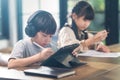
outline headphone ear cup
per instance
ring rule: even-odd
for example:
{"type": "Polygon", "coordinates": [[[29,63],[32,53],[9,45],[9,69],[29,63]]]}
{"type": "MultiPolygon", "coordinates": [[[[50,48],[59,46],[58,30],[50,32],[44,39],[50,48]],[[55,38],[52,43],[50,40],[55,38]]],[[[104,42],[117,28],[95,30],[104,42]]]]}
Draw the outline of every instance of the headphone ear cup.
{"type": "Polygon", "coordinates": [[[25,33],[30,37],[34,37],[35,36],[37,32],[35,28],[32,24],[33,23],[28,23],[28,24],[25,29],[25,33]]]}

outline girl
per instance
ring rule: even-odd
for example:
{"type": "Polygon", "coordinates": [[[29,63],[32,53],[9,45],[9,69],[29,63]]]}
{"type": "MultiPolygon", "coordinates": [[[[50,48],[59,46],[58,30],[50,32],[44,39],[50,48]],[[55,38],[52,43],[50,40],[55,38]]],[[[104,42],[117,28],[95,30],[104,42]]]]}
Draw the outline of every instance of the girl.
{"type": "Polygon", "coordinates": [[[91,22],[94,18],[94,13],[93,9],[89,3],[84,1],[79,1],[74,7],[72,10],[71,19],[72,17],[72,22],[71,26],[70,24],[65,25],[60,31],[58,37],[58,46],[61,47],[72,44],[77,43],[81,44],[80,45],[80,46],[76,48],[73,52],[74,56],[75,55],[79,52],[83,52],[87,50],[92,49],[105,52],[110,52],[110,51],[107,46],[106,46],[102,43],[100,42],[102,41],[106,38],[108,33],[107,32],[106,30],[101,31],[99,32],[95,35],[93,35],[87,32],[86,30],[90,24],[91,22]]]}

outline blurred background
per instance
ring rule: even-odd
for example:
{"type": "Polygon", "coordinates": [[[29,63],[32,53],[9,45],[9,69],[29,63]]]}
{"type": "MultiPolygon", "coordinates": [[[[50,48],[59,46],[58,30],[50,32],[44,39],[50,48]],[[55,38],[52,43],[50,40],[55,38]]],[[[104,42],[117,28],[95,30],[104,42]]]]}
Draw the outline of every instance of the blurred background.
{"type": "MultiPolygon", "coordinates": [[[[28,17],[37,10],[41,9],[44,10],[49,11],[54,17],[57,23],[57,28],[58,32],[60,28],[64,25],[67,20],[67,15],[71,13],[71,10],[76,3],[81,0],[0,0],[0,49],[6,48],[9,47],[13,47],[15,43],[19,40],[24,38],[27,37],[24,31],[24,29],[25,29],[28,17]]],[[[105,42],[106,45],[110,45],[120,43],[120,0],[86,0],[84,1],[88,1],[93,7],[95,11],[95,18],[91,24],[89,28],[89,30],[95,31],[99,31],[105,29],[109,29],[109,34],[105,42]]],[[[56,42],[57,40],[57,33],[56,33],[53,38],[56,42]]]]}

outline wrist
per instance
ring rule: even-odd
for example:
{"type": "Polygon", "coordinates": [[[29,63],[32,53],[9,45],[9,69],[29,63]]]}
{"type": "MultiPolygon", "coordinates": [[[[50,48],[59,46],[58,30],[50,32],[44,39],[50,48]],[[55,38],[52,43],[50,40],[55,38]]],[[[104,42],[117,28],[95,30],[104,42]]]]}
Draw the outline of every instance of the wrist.
{"type": "Polygon", "coordinates": [[[94,44],[95,41],[93,37],[89,38],[86,40],[85,41],[86,46],[88,46],[88,47],[94,44]]]}

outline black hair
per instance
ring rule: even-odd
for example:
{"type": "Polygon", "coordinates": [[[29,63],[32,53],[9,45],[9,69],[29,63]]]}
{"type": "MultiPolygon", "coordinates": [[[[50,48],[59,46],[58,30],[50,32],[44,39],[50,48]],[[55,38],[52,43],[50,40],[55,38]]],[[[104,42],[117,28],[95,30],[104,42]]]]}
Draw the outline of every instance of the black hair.
{"type": "Polygon", "coordinates": [[[34,37],[36,34],[36,33],[40,31],[47,34],[55,34],[56,28],[57,27],[55,19],[53,17],[49,12],[41,10],[36,11],[35,13],[32,13],[34,14],[30,16],[27,22],[27,25],[25,29],[26,34],[30,37],[34,37]]]}
{"type": "MultiPolygon", "coordinates": [[[[94,11],[92,7],[88,2],[84,1],[80,1],[73,7],[72,12],[73,13],[74,13],[79,17],[80,17],[84,16],[84,20],[93,20],[94,18],[94,11]]],[[[80,38],[78,34],[78,31],[77,26],[73,19],[72,20],[72,28],[75,34],[76,38],[80,40],[80,38]]],[[[85,39],[89,38],[88,37],[88,36],[83,30],[83,33],[85,33],[85,39]]]]}
{"type": "Polygon", "coordinates": [[[72,13],[74,13],[79,17],[84,16],[86,17],[83,19],[87,20],[85,19],[89,20],[93,20],[94,18],[94,11],[92,7],[88,2],[84,1],[79,1],[74,7],[72,10],[72,13]]]}

